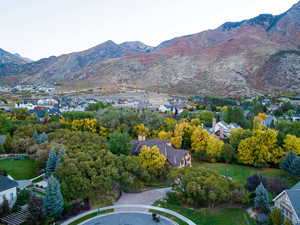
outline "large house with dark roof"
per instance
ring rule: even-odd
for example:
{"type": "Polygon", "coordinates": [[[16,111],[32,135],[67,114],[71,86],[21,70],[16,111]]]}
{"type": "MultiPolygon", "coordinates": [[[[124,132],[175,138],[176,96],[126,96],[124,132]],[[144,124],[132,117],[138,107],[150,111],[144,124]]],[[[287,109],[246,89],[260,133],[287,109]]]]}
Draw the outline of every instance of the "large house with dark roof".
{"type": "Polygon", "coordinates": [[[294,225],[300,225],[300,182],[297,183],[297,184],[290,189],[286,190],[285,190],[281,193],[275,198],[273,199],[274,205],[276,208],[280,209],[285,218],[289,219],[293,224],[294,225]]]}
{"type": "Polygon", "coordinates": [[[142,146],[146,146],[151,147],[156,146],[158,147],[161,154],[165,156],[170,166],[173,167],[178,168],[183,167],[187,167],[191,166],[192,162],[191,161],[191,155],[189,151],[181,149],[175,149],[175,148],[171,146],[170,140],[150,139],[148,140],[143,140],[135,141],[137,140],[132,141],[133,147],[134,145],[133,152],[133,153],[137,155],[139,154],[142,147],[142,146]]]}
{"type": "Polygon", "coordinates": [[[4,199],[8,200],[9,204],[9,205],[11,208],[14,204],[17,198],[17,191],[18,183],[15,181],[11,179],[6,176],[1,176],[0,174],[0,205],[3,203],[4,199]]]}

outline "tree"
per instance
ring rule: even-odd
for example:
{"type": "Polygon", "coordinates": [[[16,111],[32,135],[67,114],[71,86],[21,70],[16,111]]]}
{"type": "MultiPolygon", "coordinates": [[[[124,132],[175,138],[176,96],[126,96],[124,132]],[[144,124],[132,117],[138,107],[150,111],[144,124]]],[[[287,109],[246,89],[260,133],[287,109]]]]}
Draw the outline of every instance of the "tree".
{"type": "Polygon", "coordinates": [[[199,113],[197,115],[201,122],[203,122],[205,126],[210,127],[212,123],[212,121],[215,116],[215,114],[213,112],[205,110],[204,110],[199,113]]]}
{"type": "Polygon", "coordinates": [[[36,141],[37,144],[42,144],[48,142],[48,135],[44,132],[42,133],[38,136],[38,137],[36,141]]]}
{"type": "Polygon", "coordinates": [[[9,153],[12,152],[13,148],[12,143],[13,140],[11,136],[9,135],[8,135],[5,140],[4,144],[3,145],[4,150],[5,148],[5,152],[9,153]]]}
{"type": "Polygon", "coordinates": [[[209,137],[209,133],[205,130],[200,128],[196,128],[198,129],[195,129],[191,137],[191,148],[193,151],[197,151],[206,149],[208,143],[209,137]]]}
{"type": "Polygon", "coordinates": [[[60,189],[60,185],[58,181],[55,177],[51,176],[48,180],[48,185],[46,189],[46,195],[44,199],[44,210],[47,216],[56,218],[60,217],[63,211],[64,207],[64,200],[60,189]]]}
{"type": "Polygon", "coordinates": [[[297,157],[297,155],[293,152],[288,152],[288,153],[281,162],[280,165],[280,169],[281,169],[289,173],[292,173],[292,166],[293,162],[297,157]]]}
{"type": "Polygon", "coordinates": [[[254,165],[256,166],[265,164],[270,163],[278,164],[281,160],[284,155],[284,151],[278,146],[277,137],[278,132],[269,128],[268,130],[255,130],[253,136],[245,139],[240,142],[238,149],[238,157],[240,162],[246,164],[254,165]]]}
{"type": "Polygon", "coordinates": [[[209,156],[213,157],[214,159],[215,160],[221,156],[222,150],[224,143],[223,141],[218,139],[212,135],[210,135],[207,143],[206,152],[209,156]]]}
{"type": "Polygon", "coordinates": [[[7,199],[6,199],[4,195],[3,200],[3,201],[1,205],[0,206],[0,217],[5,216],[8,214],[9,214],[10,209],[9,207],[9,203],[7,199]]]}
{"type": "Polygon", "coordinates": [[[18,109],[14,109],[11,114],[11,118],[14,120],[26,120],[26,118],[30,116],[30,115],[27,109],[23,108],[16,108],[18,109]]]}
{"type": "Polygon", "coordinates": [[[100,111],[98,110],[103,109],[111,106],[112,105],[104,102],[98,102],[96,103],[92,103],[88,104],[87,108],[86,106],[86,111],[100,111]]]}
{"type": "Polygon", "coordinates": [[[57,165],[58,158],[58,154],[56,150],[55,149],[51,149],[48,155],[48,159],[46,165],[46,172],[47,176],[49,176],[54,172],[57,165]]]}
{"type": "Polygon", "coordinates": [[[270,215],[269,215],[273,225],[282,225],[283,219],[283,217],[281,213],[281,210],[277,208],[273,209],[270,213],[270,215]]]}
{"type": "Polygon", "coordinates": [[[237,150],[239,145],[241,141],[252,136],[253,135],[252,131],[247,129],[238,128],[236,129],[232,129],[230,133],[229,142],[235,150],[237,150]]]}
{"type": "Polygon", "coordinates": [[[143,146],[139,154],[139,162],[148,170],[150,174],[152,173],[156,175],[160,175],[161,169],[163,169],[165,167],[166,163],[166,157],[159,152],[159,148],[156,146],[151,147],[145,146],[143,146]]]}
{"type": "Polygon", "coordinates": [[[292,165],[291,166],[291,174],[295,175],[296,176],[300,177],[300,156],[297,156],[293,161],[292,165]]]}
{"type": "Polygon", "coordinates": [[[45,216],[43,210],[43,199],[35,196],[33,195],[29,201],[28,205],[28,209],[30,214],[27,220],[27,223],[30,224],[34,225],[38,225],[42,224],[42,222],[45,218],[45,216]]]}
{"type": "Polygon", "coordinates": [[[226,163],[230,163],[234,161],[235,157],[235,152],[231,144],[224,144],[223,146],[221,155],[224,160],[226,163]]]}
{"type": "Polygon", "coordinates": [[[164,140],[169,139],[172,137],[173,133],[171,132],[161,131],[158,133],[158,138],[159,136],[160,140],[164,140]]]}
{"type": "Polygon", "coordinates": [[[219,175],[213,171],[209,170],[205,168],[193,167],[186,168],[182,168],[171,171],[171,177],[173,181],[172,187],[181,202],[197,207],[202,206],[208,206],[213,208],[218,204],[228,202],[232,199],[233,192],[241,188],[236,184],[230,180],[224,177],[219,175]]]}
{"type": "Polygon", "coordinates": [[[297,153],[295,154],[300,155],[300,138],[297,137],[293,135],[288,134],[284,140],[284,147],[287,152],[291,151],[292,152],[297,153]]]}
{"type": "Polygon", "coordinates": [[[265,213],[269,211],[270,209],[269,202],[268,191],[267,191],[262,183],[260,183],[260,185],[255,189],[256,196],[254,200],[254,207],[258,210],[265,213]]]}
{"type": "Polygon", "coordinates": [[[189,123],[185,121],[183,121],[175,126],[174,135],[174,136],[171,140],[172,145],[177,148],[190,149],[191,149],[191,137],[195,129],[196,128],[189,123]]]}
{"type": "Polygon", "coordinates": [[[149,130],[147,127],[146,128],[144,124],[139,124],[135,126],[134,129],[137,135],[145,136],[146,138],[147,134],[148,136],[149,130]]]}
{"type": "Polygon", "coordinates": [[[34,129],[32,136],[33,141],[37,143],[38,141],[39,135],[37,131],[35,130],[34,129]]]}
{"type": "Polygon", "coordinates": [[[285,218],[284,221],[283,225],[293,225],[293,224],[289,219],[285,218]]]}
{"type": "Polygon", "coordinates": [[[109,139],[108,143],[109,149],[112,153],[120,155],[121,154],[129,155],[132,151],[133,146],[131,142],[132,141],[131,138],[128,133],[126,133],[114,132],[109,135],[109,139]]]}
{"type": "Polygon", "coordinates": [[[247,191],[252,191],[256,190],[256,188],[260,185],[258,184],[265,183],[265,179],[260,175],[259,174],[255,174],[250,176],[247,178],[247,183],[245,185],[245,189],[249,190],[247,191]]]}

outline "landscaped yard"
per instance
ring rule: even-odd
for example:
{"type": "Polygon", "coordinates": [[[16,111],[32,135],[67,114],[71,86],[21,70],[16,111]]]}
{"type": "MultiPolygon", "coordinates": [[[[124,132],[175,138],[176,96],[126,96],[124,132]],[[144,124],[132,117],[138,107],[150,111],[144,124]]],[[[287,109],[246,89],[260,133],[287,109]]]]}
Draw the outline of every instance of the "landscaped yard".
{"type": "Polygon", "coordinates": [[[7,173],[15,179],[17,180],[21,180],[30,179],[36,176],[37,168],[37,164],[34,160],[27,158],[18,160],[10,159],[1,159],[0,162],[0,170],[4,170],[8,172],[7,173]]]}
{"type": "Polygon", "coordinates": [[[198,225],[254,225],[256,224],[254,220],[253,220],[249,217],[244,209],[234,208],[215,210],[195,210],[183,207],[178,205],[174,205],[164,202],[159,201],[154,204],[157,206],[175,211],[188,218],[198,225]]]}
{"type": "Polygon", "coordinates": [[[251,167],[233,164],[217,163],[194,162],[193,162],[193,167],[198,167],[196,166],[208,168],[222,175],[232,177],[232,179],[237,181],[241,183],[241,184],[245,184],[248,176],[255,174],[260,174],[264,176],[273,177],[283,178],[287,178],[290,184],[293,185],[300,181],[290,176],[285,172],[279,169],[269,168],[263,169],[259,169],[251,167]]]}

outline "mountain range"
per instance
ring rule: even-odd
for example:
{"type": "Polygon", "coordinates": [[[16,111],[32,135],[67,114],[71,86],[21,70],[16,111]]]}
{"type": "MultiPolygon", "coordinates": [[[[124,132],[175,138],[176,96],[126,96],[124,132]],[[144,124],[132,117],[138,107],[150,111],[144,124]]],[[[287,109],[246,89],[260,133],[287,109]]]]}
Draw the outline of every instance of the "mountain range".
{"type": "Polygon", "coordinates": [[[251,19],[235,22],[227,22],[216,29],[176,38],[166,41],[155,47],[148,46],[139,41],[117,44],[112,41],[108,41],[84,51],[46,58],[33,62],[29,62],[23,58],[0,49],[0,78],[21,83],[51,83],[58,82],[64,84],[80,84],[92,87],[102,87],[108,85],[116,87],[126,85],[143,89],[174,93],[216,95],[221,96],[255,95],[259,93],[274,92],[298,92],[300,87],[300,0],[287,11],[279,15],[263,14],[251,19]]]}

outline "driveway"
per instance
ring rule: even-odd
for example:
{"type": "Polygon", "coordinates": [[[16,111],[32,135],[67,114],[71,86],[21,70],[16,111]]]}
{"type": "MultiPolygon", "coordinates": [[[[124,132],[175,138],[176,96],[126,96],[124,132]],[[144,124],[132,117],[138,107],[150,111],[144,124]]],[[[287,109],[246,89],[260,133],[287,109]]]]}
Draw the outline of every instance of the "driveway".
{"type": "MultiPolygon", "coordinates": [[[[148,205],[152,205],[155,201],[163,199],[166,195],[166,193],[171,191],[171,188],[163,188],[159,189],[156,189],[143,192],[139,193],[122,193],[122,194],[121,198],[113,205],[133,204],[139,204],[148,205]]],[[[137,210],[137,209],[132,208],[128,209],[121,208],[123,209],[115,209],[118,211],[137,211],[137,210]]],[[[144,211],[148,211],[146,208],[144,211]]],[[[139,209],[138,211],[141,211],[141,209],[139,209]]]]}

